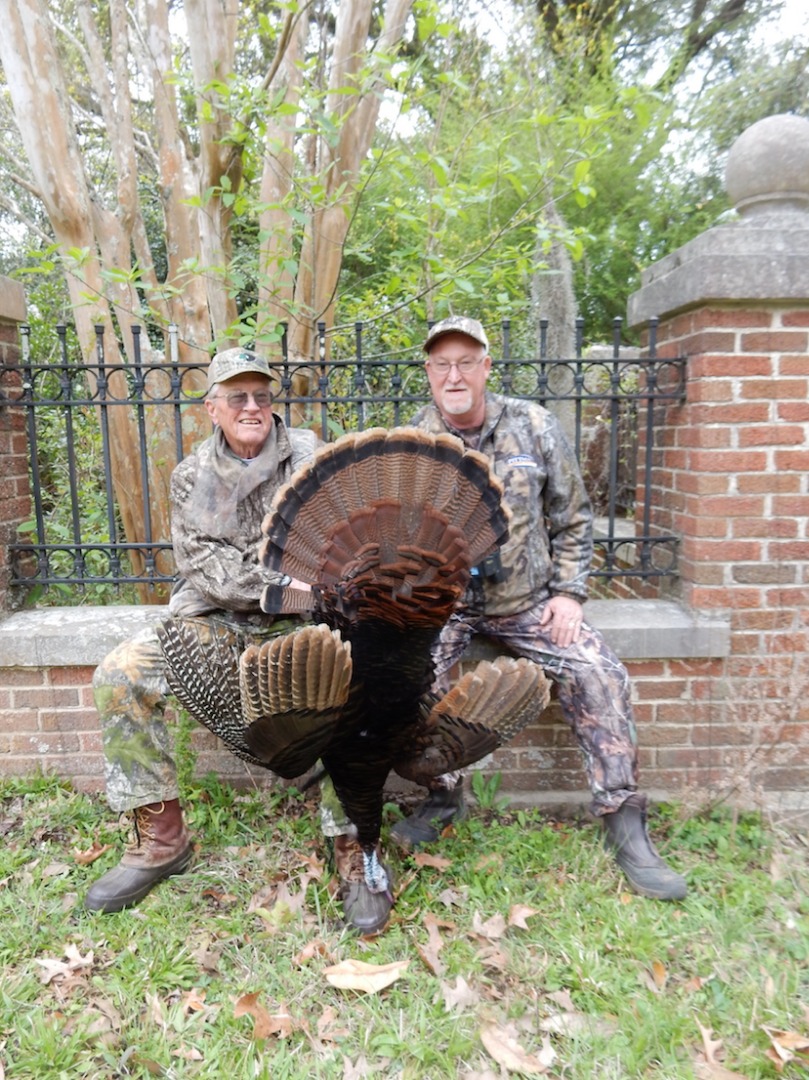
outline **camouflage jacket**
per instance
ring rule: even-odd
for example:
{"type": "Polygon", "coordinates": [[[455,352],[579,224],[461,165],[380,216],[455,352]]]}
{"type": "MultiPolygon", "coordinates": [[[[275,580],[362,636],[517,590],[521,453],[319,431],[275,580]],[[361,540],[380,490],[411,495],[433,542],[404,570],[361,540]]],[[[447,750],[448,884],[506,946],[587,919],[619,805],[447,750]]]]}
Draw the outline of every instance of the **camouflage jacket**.
{"type": "MultiPolygon", "coordinates": [[[[485,419],[477,443],[447,424],[434,404],[419,410],[411,423],[433,433],[450,431],[487,456],[505,488],[505,501],[511,510],[510,535],[500,552],[505,579],[499,583],[483,579],[484,604],[486,615],[509,615],[519,613],[556,594],[568,594],[583,602],[587,597],[587,583],[592,555],[592,512],[576,459],[556,418],[539,404],[487,392],[485,419]]],[[[471,590],[465,601],[473,603],[471,590]]]]}
{"type": "Polygon", "coordinates": [[[170,489],[173,549],[179,578],[172,591],[168,609],[175,616],[201,615],[220,610],[257,615],[260,597],[266,584],[279,581],[279,575],[264,568],[258,561],[258,546],[262,537],[261,526],[275,494],[299,466],[310,460],[319,442],[314,432],[287,428],[279,417],[274,415],[275,427],[258,457],[246,463],[231,453],[219,428],[184,460],[172,472],[170,489]]]}

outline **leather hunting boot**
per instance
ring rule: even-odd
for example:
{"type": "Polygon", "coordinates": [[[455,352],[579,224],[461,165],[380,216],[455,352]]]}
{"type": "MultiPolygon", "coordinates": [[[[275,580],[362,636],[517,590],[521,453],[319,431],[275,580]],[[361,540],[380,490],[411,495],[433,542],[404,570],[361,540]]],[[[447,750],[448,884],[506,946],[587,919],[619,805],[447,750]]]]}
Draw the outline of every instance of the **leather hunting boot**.
{"type": "Polygon", "coordinates": [[[394,824],[390,831],[390,835],[404,850],[415,850],[424,845],[436,842],[441,832],[450,822],[462,820],[466,813],[462,777],[452,789],[443,788],[432,790],[424,801],[418,805],[410,816],[394,824]]]}
{"type": "Polygon", "coordinates": [[[85,905],[90,911],[115,912],[138,903],[159,882],[173,875],[182,873],[189,865],[192,855],[191,841],[183,820],[179,799],[140,806],[133,811],[134,836],[118,865],[99,878],[90,888],[85,899],[85,905]]]}
{"type": "Polygon", "coordinates": [[[616,861],[635,891],[647,897],[664,900],[681,900],[687,895],[687,884],[684,878],[669,868],[653,847],[646,828],[646,816],[647,798],[640,794],[632,794],[618,810],[603,817],[605,836],[605,846],[613,851],[616,861]]]}
{"type": "Polygon", "coordinates": [[[336,835],[334,839],[333,853],[335,868],[340,880],[339,894],[342,901],[345,923],[363,935],[370,935],[381,931],[387,923],[393,903],[393,880],[391,872],[385,864],[380,863],[389,880],[389,888],[381,892],[372,892],[367,885],[362,847],[356,839],[348,835],[336,835]]]}

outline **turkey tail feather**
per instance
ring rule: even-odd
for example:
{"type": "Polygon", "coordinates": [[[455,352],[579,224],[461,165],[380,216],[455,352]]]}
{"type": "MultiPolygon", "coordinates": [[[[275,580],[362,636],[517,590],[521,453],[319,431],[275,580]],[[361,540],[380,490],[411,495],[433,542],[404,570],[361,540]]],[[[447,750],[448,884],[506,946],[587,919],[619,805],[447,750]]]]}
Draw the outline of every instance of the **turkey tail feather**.
{"type": "Polygon", "coordinates": [[[550,687],[542,668],[527,659],[502,656],[493,662],[481,661],[474,670],[463,675],[456,685],[431,708],[420,734],[414,738],[416,748],[413,754],[396,762],[395,771],[405,778],[423,784],[437,776],[472,764],[512,738],[542,713],[549,701],[550,687]]]}
{"type": "Polygon", "coordinates": [[[241,644],[237,634],[224,627],[182,619],[167,619],[158,627],[157,632],[166,662],[166,677],[170,689],[180,704],[197,720],[218,736],[235,755],[253,764],[264,765],[251,752],[243,737],[245,729],[239,683],[238,667],[241,644]]]}
{"type": "Polygon", "coordinates": [[[242,655],[239,666],[239,677],[246,724],[244,739],[254,757],[280,775],[289,778],[301,775],[316,762],[333,738],[348,698],[352,671],[351,646],[341,640],[339,633],[320,624],[302,628],[281,638],[274,639],[259,646],[249,646],[242,655]]]}

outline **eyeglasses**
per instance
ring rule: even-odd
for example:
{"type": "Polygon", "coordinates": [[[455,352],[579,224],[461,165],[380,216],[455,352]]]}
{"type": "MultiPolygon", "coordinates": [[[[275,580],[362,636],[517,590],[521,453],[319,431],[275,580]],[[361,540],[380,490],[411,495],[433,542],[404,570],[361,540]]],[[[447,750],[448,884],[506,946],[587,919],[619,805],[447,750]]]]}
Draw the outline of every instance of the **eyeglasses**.
{"type": "Polygon", "coordinates": [[[240,411],[246,407],[251,397],[256,407],[263,409],[272,406],[272,394],[266,391],[260,391],[253,394],[241,391],[234,391],[224,394],[215,395],[214,400],[223,399],[229,408],[235,411],[240,411]]]}
{"type": "Polygon", "coordinates": [[[465,357],[458,361],[449,361],[444,358],[428,358],[427,363],[431,370],[437,374],[442,376],[448,374],[450,370],[453,366],[457,367],[459,371],[462,375],[470,375],[485,357],[480,357],[465,357]]]}

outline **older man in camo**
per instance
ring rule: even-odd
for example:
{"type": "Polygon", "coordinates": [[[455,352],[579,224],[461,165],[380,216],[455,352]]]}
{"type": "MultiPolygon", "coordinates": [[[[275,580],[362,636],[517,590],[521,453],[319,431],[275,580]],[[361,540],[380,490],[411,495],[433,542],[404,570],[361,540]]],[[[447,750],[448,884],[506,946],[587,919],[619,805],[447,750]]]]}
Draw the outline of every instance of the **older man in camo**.
{"type": "MultiPolygon", "coordinates": [[[[215,355],[208,368],[206,404],[215,432],[175,468],[171,480],[172,543],[179,577],[169,601],[171,615],[199,619],[204,628],[217,620],[240,624],[246,634],[290,630],[290,620],[276,621],[260,612],[259,601],[265,586],[279,577],[258,564],[259,529],[274,494],[313,453],[318,441],[311,431],[289,429],[272,410],[271,373],[266,360],[245,349],[230,349],[215,355]]],[[[102,725],[108,799],[113,810],[132,814],[134,838],[120,862],[90,886],[85,903],[90,910],[112,912],[137,903],[161,880],[183,872],[191,861],[191,841],[183,819],[170,735],[164,718],[167,692],[162,651],[155,632],[148,631],[116,648],[99,666],[94,676],[94,694],[102,725]]]]}
{"type": "MultiPolygon", "coordinates": [[[[538,404],[500,395],[485,389],[491,364],[487,337],[479,320],[455,315],[433,325],[425,342],[426,368],[434,402],[419,412],[412,422],[433,433],[448,431],[488,457],[505,487],[505,499],[511,510],[510,537],[499,558],[480,567],[462,606],[443,629],[435,655],[437,679],[444,682],[474,634],[480,634],[541,665],[557,686],[561,708],[582,749],[592,798],[591,811],[604,822],[605,840],[631,885],[641,895],[673,901],[686,896],[686,881],[665,864],[650,843],[646,827],[646,798],[637,791],[638,772],[636,738],[626,670],[599,633],[582,618],[592,551],[592,514],[576,459],[555,417],[538,404]]],[[[439,828],[463,813],[463,778],[456,774],[442,777],[413,815],[394,826],[392,836],[402,845],[413,848],[437,839],[439,828]]]]}

